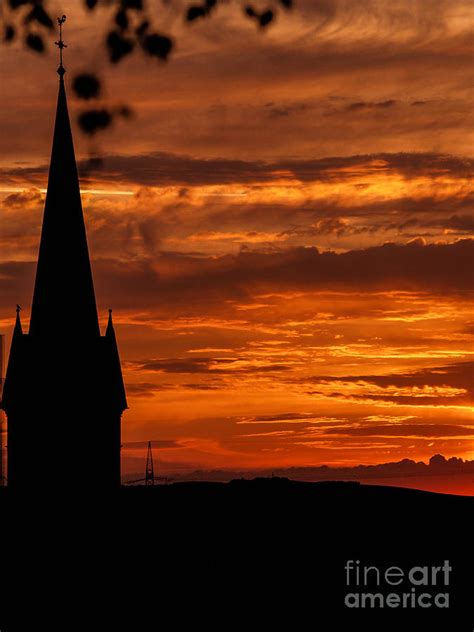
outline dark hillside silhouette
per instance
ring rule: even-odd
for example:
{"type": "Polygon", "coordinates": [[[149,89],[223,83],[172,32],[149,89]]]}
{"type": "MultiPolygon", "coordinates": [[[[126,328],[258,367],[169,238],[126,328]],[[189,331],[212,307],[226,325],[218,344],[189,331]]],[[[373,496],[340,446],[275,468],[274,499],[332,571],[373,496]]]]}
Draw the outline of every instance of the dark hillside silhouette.
{"type": "Polygon", "coordinates": [[[291,630],[322,629],[348,624],[355,629],[381,631],[391,622],[399,629],[450,629],[454,620],[469,620],[471,603],[472,547],[465,547],[471,536],[474,499],[349,483],[300,483],[276,477],[268,479],[236,480],[229,483],[187,483],[126,488],[98,499],[68,500],[67,495],[51,503],[39,488],[34,498],[25,503],[5,489],[0,501],[4,538],[10,542],[2,561],[3,600],[0,618],[3,630],[17,629],[7,625],[10,621],[19,626],[26,620],[48,621],[48,629],[61,629],[65,617],[75,616],[72,625],[87,630],[91,620],[105,630],[118,625],[139,631],[147,629],[152,621],[166,619],[186,627],[222,628],[231,619],[238,628],[287,626],[291,630]],[[447,611],[439,608],[350,611],[344,608],[346,560],[388,566],[440,565],[447,558],[452,566],[451,606],[447,611]],[[21,584],[21,596],[31,607],[17,609],[9,597],[21,584]],[[46,568],[50,578],[45,583],[46,568]]]}

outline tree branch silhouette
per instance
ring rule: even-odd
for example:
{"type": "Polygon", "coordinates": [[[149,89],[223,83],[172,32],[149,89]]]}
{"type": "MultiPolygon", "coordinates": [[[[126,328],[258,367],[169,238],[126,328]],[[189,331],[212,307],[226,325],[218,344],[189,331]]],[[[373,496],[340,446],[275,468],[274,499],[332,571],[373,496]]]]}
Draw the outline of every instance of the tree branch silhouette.
{"type": "MultiPolygon", "coordinates": [[[[110,63],[117,64],[136,51],[162,62],[166,62],[175,50],[175,40],[171,34],[161,32],[157,25],[157,20],[152,11],[158,5],[165,7],[177,6],[176,0],[161,0],[153,2],[149,0],[77,0],[84,4],[93,20],[96,9],[103,7],[112,8],[110,22],[105,24],[103,36],[104,51],[110,63]]],[[[0,22],[3,32],[3,43],[7,45],[20,38],[26,47],[36,53],[43,54],[47,48],[47,42],[55,26],[54,16],[49,9],[48,0],[5,0],[0,7],[0,22]]],[[[188,2],[184,9],[183,20],[189,24],[212,17],[218,7],[237,3],[241,6],[243,17],[253,22],[261,29],[266,29],[274,20],[279,10],[287,11],[293,7],[293,0],[254,0],[250,3],[243,0],[201,0],[201,2],[188,2]]],[[[83,111],[78,117],[79,126],[83,133],[93,135],[109,127],[116,117],[130,118],[131,110],[127,105],[118,108],[104,107],[91,107],[83,111]]],[[[74,75],[72,86],[77,97],[88,102],[98,99],[102,93],[102,82],[94,71],[74,75]]]]}

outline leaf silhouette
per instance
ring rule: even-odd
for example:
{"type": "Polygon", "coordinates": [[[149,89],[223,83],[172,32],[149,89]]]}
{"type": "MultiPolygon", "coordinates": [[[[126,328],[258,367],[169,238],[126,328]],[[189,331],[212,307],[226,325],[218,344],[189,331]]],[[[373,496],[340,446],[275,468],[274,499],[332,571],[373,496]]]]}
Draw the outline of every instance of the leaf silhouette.
{"type": "Polygon", "coordinates": [[[15,33],[15,28],[11,25],[6,25],[4,29],[4,38],[3,38],[5,42],[11,42],[15,37],[16,31],[15,33]]]}
{"type": "Polygon", "coordinates": [[[145,36],[142,40],[142,46],[145,52],[151,56],[157,57],[161,59],[166,60],[173,46],[173,41],[168,37],[155,33],[145,36]]]}
{"type": "Polygon", "coordinates": [[[25,24],[34,21],[49,29],[52,29],[54,25],[52,20],[45,10],[41,4],[35,4],[31,11],[27,15],[24,20],[25,24]]]}
{"type": "Polygon", "coordinates": [[[30,33],[26,36],[25,42],[27,46],[36,52],[43,53],[45,49],[44,40],[38,35],[30,33]]]}
{"type": "Polygon", "coordinates": [[[134,42],[128,38],[124,37],[116,31],[111,31],[108,35],[106,41],[110,59],[114,63],[116,63],[126,56],[131,53],[134,47],[134,42]]]}
{"type": "Polygon", "coordinates": [[[93,109],[84,112],[79,115],[78,120],[79,126],[86,134],[91,135],[95,134],[97,131],[105,129],[111,125],[113,118],[110,112],[105,109],[93,109]]]}
{"type": "Polygon", "coordinates": [[[78,97],[85,100],[99,97],[101,87],[100,82],[96,76],[92,74],[85,73],[76,76],[73,81],[73,89],[78,97]]]}

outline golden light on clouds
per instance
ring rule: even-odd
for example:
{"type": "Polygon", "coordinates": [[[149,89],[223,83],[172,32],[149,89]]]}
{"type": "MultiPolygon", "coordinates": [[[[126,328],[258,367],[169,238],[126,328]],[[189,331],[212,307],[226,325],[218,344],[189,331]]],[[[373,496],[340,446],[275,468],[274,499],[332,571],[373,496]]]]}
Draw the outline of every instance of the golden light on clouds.
{"type": "MultiPolygon", "coordinates": [[[[168,64],[151,65],[137,58],[111,68],[98,64],[107,82],[109,102],[130,104],[136,115],[91,141],[74,129],[85,215],[102,327],[109,307],[113,307],[130,404],[123,426],[125,444],[156,439],[159,467],[169,472],[203,468],[251,468],[327,464],[337,465],[427,459],[435,452],[472,459],[474,319],[472,315],[474,238],[472,174],[472,48],[467,38],[472,22],[469,2],[415,1],[402,0],[397,13],[368,2],[334,2],[325,14],[323,4],[300,0],[296,9],[264,34],[248,27],[238,9],[230,9],[194,29],[174,26],[183,44],[168,64]]],[[[47,177],[56,87],[51,55],[36,59],[19,48],[5,49],[4,78],[5,94],[0,107],[2,160],[0,171],[0,326],[11,333],[15,304],[22,304],[27,325],[47,177]],[[33,68],[27,87],[18,78],[17,67],[33,68]]],[[[85,12],[68,9],[85,39],[70,37],[67,78],[99,58],[98,30],[85,28],[85,12]]],[[[124,469],[130,474],[143,466],[144,451],[124,448],[124,469]]],[[[81,106],[70,92],[69,105],[74,120],[81,106]]]]}

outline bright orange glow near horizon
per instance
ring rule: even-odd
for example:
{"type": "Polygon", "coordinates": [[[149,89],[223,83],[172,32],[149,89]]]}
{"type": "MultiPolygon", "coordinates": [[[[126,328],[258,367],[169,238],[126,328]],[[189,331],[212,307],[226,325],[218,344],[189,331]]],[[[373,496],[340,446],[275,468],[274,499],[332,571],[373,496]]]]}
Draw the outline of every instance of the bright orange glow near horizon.
{"type": "MultiPolygon", "coordinates": [[[[472,309],[474,245],[472,205],[472,51],[468,36],[473,23],[467,0],[455,3],[400,0],[398,13],[376,9],[373,1],[334,4],[323,16],[323,4],[303,0],[265,32],[256,32],[235,7],[220,8],[215,17],[195,26],[175,25],[179,48],[165,65],[135,56],[111,68],[99,44],[100,32],[72,0],[61,3],[68,16],[67,85],[72,120],[83,106],[68,87],[74,74],[94,64],[107,83],[109,103],[130,105],[136,114],[91,140],[73,128],[97,299],[104,328],[107,308],[113,308],[130,409],[123,417],[123,468],[126,476],[143,471],[147,440],[153,440],[157,471],[166,474],[203,469],[249,470],[319,465],[352,466],[410,459],[428,461],[433,454],[474,459],[474,321],[472,309]]],[[[2,49],[2,83],[5,95],[0,106],[0,331],[11,334],[15,304],[21,303],[28,323],[43,207],[57,87],[54,55],[36,56],[15,43],[2,49]]],[[[446,480],[433,483],[441,491],[455,491],[446,480]]],[[[94,440],[85,417],[84,435],[94,440]]],[[[473,493],[470,481],[458,487],[473,493]]]]}

